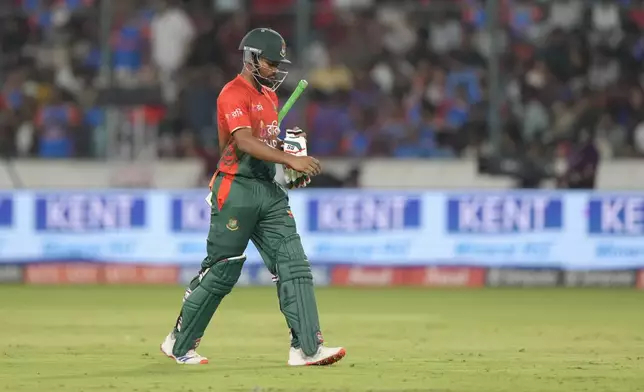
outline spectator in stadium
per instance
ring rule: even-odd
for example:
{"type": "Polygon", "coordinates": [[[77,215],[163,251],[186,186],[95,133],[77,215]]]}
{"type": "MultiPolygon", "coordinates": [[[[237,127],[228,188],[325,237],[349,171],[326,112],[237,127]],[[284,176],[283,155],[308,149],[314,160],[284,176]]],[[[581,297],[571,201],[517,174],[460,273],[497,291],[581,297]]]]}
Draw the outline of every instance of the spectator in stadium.
{"type": "Polygon", "coordinates": [[[75,135],[81,131],[79,128],[80,122],[80,112],[74,103],[68,100],[64,100],[61,91],[55,88],[52,92],[51,98],[40,107],[36,115],[35,124],[38,137],[38,153],[41,158],[69,158],[73,156],[76,149],[81,148],[78,144],[82,138],[75,135]]]}
{"type": "Polygon", "coordinates": [[[564,188],[573,189],[594,189],[595,185],[598,166],[599,166],[600,156],[591,133],[588,129],[581,129],[574,143],[568,156],[566,172],[560,180],[560,186],[564,188]]]}
{"type": "MultiPolygon", "coordinates": [[[[488,71],[491,37],[486,28],[487,8],[481,0],[440,0],[401,2],[394,8],[378,1],[328,0],[313,8],[310,44],[297,63],[308,66],[290,71],[311,81],[304,108],[312,147],[319,156],[390,156],[422,158],[454,158],[473,153],[489,140],[487,117],[492,88],[488,71]]],[[[589,129],[603,157],[644,156],[644,120],[642,106],[642,85],[644,70],[643,6],[641,1],[503,0],[499,2],[499,36],[494,40],[503,51],[500,61],[502,103],[497,115],[504,130],[518,130],[512,137],[518,144],[538,143],[561,148],[577,129],[589,129]]],[[[49,5],[34,0],[22,2],[5,17],[0,32],[3,54],[3,95],[0,119],[9,147],[4,148],[25,155],[41,155],[41,135],[48,141],[45,155],[67,156],[104,153],[100,141],[105,139],[104,109],[95,104],[94,95],[104,81],[98,1],[58,1],[49,5]],[[65,109],[46,98],[52,86],[63,92],[65,109]],[[60,147],[53,149],[53,140],[58,140],[52,118],[59,118],[60,147]],[[12,68],[30,70],[17,84],[12,68]],[[52,116],[53,106],[65,113],[77,112],[72,116],[52,116]]],[[[291,50],[295,50],[295,1],[254,0],[248,10],[242,2],[169,1],[164,9],[154,9],[151,2],[114,0],[110,51],[117,84],[127,87],[150,84],[161,85],[169,106],[167,123],[171,131],[163,132],[164,155],[179,156],[188,131],[201,143],[214,143],[212,118],[207,103],[216,83],[205,82],[206,72],[223,79],[239,71],[236,43],[253,24],[270,19],[284,31],[291,50]]],[[[284,124],[299,116],[294,109],[284,124]]]]}
{"type": "Polygon", "coordinates": [[[178,5],[175,0],[162,0],[159,8],[152,19],[151,28],[151,46],[153,63],[157,69],[165,101],[169,103],[175,102],[178,94],[178,71],[182,68],[190,54],[195,36],[195,29],[192,21],[178,5]]]}

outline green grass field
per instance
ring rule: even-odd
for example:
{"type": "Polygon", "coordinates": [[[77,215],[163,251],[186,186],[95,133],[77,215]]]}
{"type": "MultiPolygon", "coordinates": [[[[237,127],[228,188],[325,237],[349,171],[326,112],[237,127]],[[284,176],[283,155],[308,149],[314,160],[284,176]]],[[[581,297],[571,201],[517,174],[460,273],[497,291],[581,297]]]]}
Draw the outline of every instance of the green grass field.
{"type": "Polygon", "coordinates": [[[212,360],[209,365],[194,367],[180,366],[160,354],[158,346],[174,322],[183,291],[182,287],[48,287],[0,286],[0,391],[139,391],[286,391],[305,390],[328,391],[540,391],[644,391],[644,292],[622,290],[524,289],[491,290],[352,289],[322,288],[317,291],[325,339],[331,345],[345,345],[348,357],[333,367],[287,368],[288,333],[278,309],[273,288],[237,288],[224,302],[198,350],[212,360]]]}

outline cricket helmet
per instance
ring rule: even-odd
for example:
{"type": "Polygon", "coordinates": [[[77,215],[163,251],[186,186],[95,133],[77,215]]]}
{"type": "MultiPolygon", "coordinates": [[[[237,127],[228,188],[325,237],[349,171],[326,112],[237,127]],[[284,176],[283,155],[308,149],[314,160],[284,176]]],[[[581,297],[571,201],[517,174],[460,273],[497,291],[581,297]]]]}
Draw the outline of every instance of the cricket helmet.
{"type": "Polygon", "coordinates": [[[277,89],[285,79],[289,73],[279,67],[283,65],[292,63],[286,57],[286,43],[282,36],[277,32],[269,28],[256,28],[247,33],[242,40],[238,49],[243,51],[243,58],[244,64],[250,64],[252,73],[257,82],[273,90],[277,89]],[[278,66],[278,70],[272,77],[268,78],[261,75],[260,70],[261,66],[259,62],[260,57],[278,66]]]}

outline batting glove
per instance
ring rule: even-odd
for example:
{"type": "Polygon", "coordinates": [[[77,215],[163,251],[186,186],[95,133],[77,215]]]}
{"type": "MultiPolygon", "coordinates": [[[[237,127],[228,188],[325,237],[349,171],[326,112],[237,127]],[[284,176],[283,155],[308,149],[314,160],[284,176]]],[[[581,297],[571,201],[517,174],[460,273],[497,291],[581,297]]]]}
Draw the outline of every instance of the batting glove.
{"type": "MultiPolygon", "coordinates": [[[[286,136],[283,142],[283,148],[284,152],[298,156],[307,156],[307,141],[303,131],[300,128],[286,129],[286,136]]],[[[286,185],[289,189],[306,187],[311,181],[310,176],[294,170],[287,166],[284,166],[284,173],[286,185]]]]}

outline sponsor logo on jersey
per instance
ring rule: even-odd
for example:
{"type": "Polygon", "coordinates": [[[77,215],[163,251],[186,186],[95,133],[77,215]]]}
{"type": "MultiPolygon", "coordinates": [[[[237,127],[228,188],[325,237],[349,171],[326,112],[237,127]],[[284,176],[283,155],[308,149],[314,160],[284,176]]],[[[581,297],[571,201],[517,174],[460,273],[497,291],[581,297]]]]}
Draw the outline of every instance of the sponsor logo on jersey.
{"type": "Polygon", "coordinates": [[[227,119],[234,118],[238,118],[244,115],[243,111],[239,108],[237,108],[232,111],[232,112],[225,115],[227,119]]]}
{"type": "Polygon", "coordinates": [[[276,120],[272,121],[271,124],[266,125],[263,120],[260,121],[259,138],[260,140],[269,146],[273,148],[277,148],[278,142],[277,138],[280,133],[280,129],[278,124],[276,120]]]}

